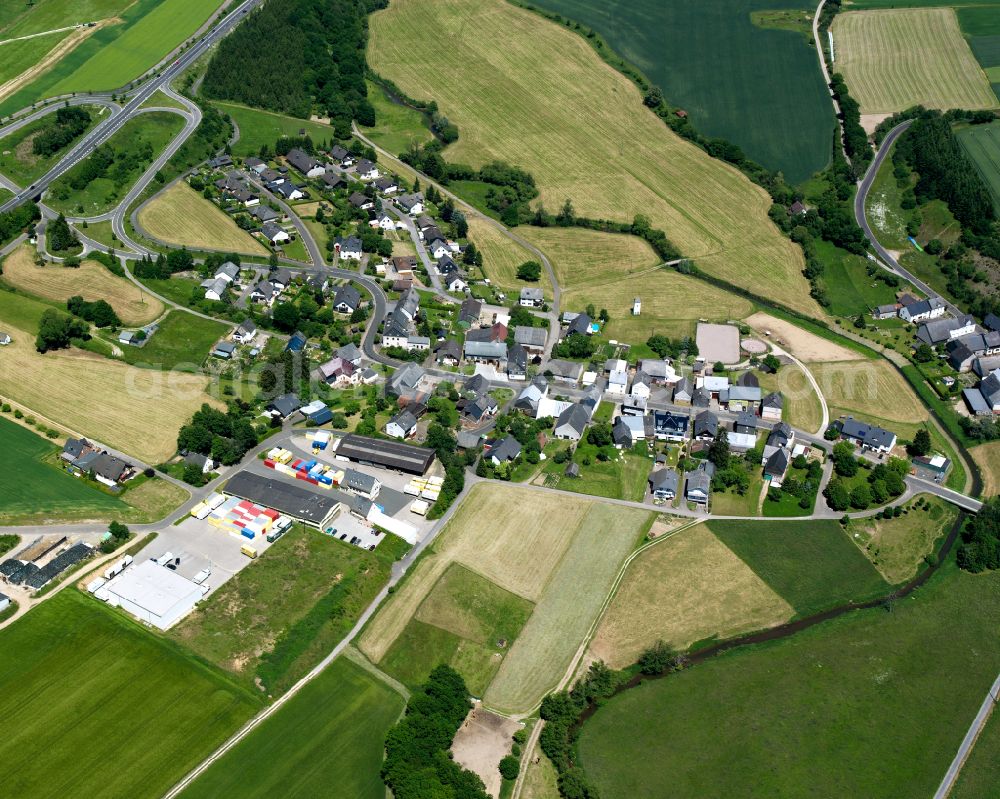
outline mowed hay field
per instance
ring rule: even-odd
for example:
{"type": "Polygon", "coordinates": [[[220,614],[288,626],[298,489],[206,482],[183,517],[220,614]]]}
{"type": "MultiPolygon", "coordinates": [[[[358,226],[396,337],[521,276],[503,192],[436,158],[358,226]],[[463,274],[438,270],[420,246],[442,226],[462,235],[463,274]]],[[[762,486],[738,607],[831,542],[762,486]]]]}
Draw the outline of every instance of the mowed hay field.
{"type": "Polygon", "coordinates": [[[785,349],[797,358],[806,363],[850,361],[856,360],[860,357],[858,352],[817,335],[784,320],[759,311],[745,320],[752,328],[785,349]]]}
{"type": "MultiPolygon", "coordinates": [[[[12,329],[13,342],[0,352],[0,393],[83,435],[91,437],[148,463],[161,463],[175,453],[177,431],[204,402],[216,404],[206,392],[208,380],[205,376],[136,368],[76,348],[40,354],[34,349],[34,334],[12,329]]],[[[10,327],[0,311],[0,325],[10,327]]]]}
{"type": "Polygon", "coordinates": [[[578,229],[521,227],[517,230],[549,257],[561,288],[561,305],[566,310],[582,310],[589,304],[609,310],[610,320],[604,331],[610,338],[640,344],[655,332],[675,336],[693,334],[695,321],[700,318],[725,319],[741,318],[753,310],[750,301],[667,267],[659,266],[659,260],[650,246],[639,237],[578,229]],[[642,298],[642,313],[637,318],[631,314],[633,299],[638,296],[642,298]]]}
{"type": "Polygon", "coordinates": [[[843,74],[853,97],[860,103],[862,113],[888,113],[903,110],[917,104],[932,108],[991,108],[999,104],[990,83],[962,35],[954,10],[950,8],[921,8],[847,12],[837,15],[832,26],[836,56],[836,70],[843,74]]]}
{"type": "Polygon", "coordinates": [[[211,766],[179,795],[185,799],[204,799],[227,796],[245,799],[269,799],[277,795],[290,797],[341,796],[353,799],[384,799],[386,791],[379,774],[383,758],[385,734],[402,712],[404,704],[402,697],[359,666],[341,656],[285,705],[211,766]]]}
{"type": "Polygon", "coordinates": [[[788,620],[795,614],[794,608],[759,577],[702,523],[678,532],[646,549],[631,561],[591,643],[589,654],[615,668],[622,668],[635,662],[644,649],[661,639],[675,650],[684,650],[695,642],[713,637],[724,639],[743,632],[767,628],[788,620]]]}
{"type": "Polygon", "coordinates": [[[905,431],[899,425],[907,426],[905,430],[914,429],[929,418],[929,413],[903,377],[888,362],[876,360],[859,360],[824,364],[811,364],[810,368],[829,406],[832,420],[841,414],[850,414],[860,419],[895,423],[894,431],[903,436],[905,431]]]}
{"type": "Polygon", "coordinates": [[[5,720],[0,746],[0,758],[12,770],[5,778],[4,794],[11,796],[53,796],[84,799],[95,797],[158,797],[248,719],[259,706],[259,700],[189,654],[143,628],[139,624],[72,588],[46,601],[0,633],[0,710],[5,720]]]}
{"type": "MultiPolygon", "coordinates": [[[[1000,209],[1000,122],[994,122],[987,125],[970,126],[956,131],[957,138],[968,156],[972,159],[984,181],[990,189],[995,205],[1000,209]]],[[[1000,44],[1000,36],[997,43],[1000,44]]]]}
{"type": "MultiPolygon", "coordinates": [[[[516,274],[518,266],[527,261],[538,261],[537,255],[508,237],[493,224],[477,214],[467,214],[469,229],[468,236],[483,256],[483,271],[495,287],[508,292],[518,292],[525,287],[541,287],[547,298],[552,298],[553,289],[547,271],[543,267],[539,281],[531,282],[520,280],[516,274]]],[[[519,229],[517,234],[530,234],[528,229],[519,229]]],[[[405,242],[411,242],[408,236],[405,242]]]]}
{"type": "Polygon", "coordinates": [[[979,467],[983,481],[983,496],[989,497],[1000,493],[1000,441],[979,445],[968,450],[979,467]]]}
{"type": "Polygon", "coordinates": [[[611,507],[594,501],[486,483],[475,487],[440,537],[359,638],[361,651],[371,660],[396,677],[412,683],[420,680],[422,663],[449,662],[481,689],[488,705],[511,712],[527,712],[564,676],[604,601],[620,565],[654,517],[648,512],[611,507]],[[498,634],[506,639],[503,648],[495,645],[498,634]],[[528,617],[523,626],[509,620],[528,617]],[[466,568],[457,574],[453,570],[456,563],[466,568]],[[456,593],[455,585],[467,586],[456,593]]]}
{"type": "Polygon", "coordinates": [[[643,104],[640,93],[629,80],[602,62],[583,39],[536,15],[499,0],[395,0],[388,9],[372,14],[369,59],[374,70],[396,82],[409,96],[436,100],[442,112],[459,126],[462,136],[446,153],[451,160],[478,165],[501,158],[533,172],[545,206],[558,209],[568,197],[580,215],[630,220],[638,213],[646,215],[707,272],[811,314],[821,311],[808,294],[800,250],[780,234],[767,217],[771,198],[738,172],[671,133],[643,104]]]}
{"type": "Polygon", "coordinates": [[[126,279],[112,274],[104,265],[92,260],[84,260],[77,268],[68,268],[58,264],[48,264],[42,267],[36,266],[31,248],[26,245],[17,249],[3,261],[3,279],[15,287],[44,299],[63,302],[75,295],[81,295],[86,301],[106,300],[113,308],[125,325],[141,325],[156,319],[163,313],[164,307],[162,303],[126,279]]]}
{"type": "Polygon", "coordinates": [[[784,399],[783,419],[794,427],[812,432],[821,432],[823,408],[819,397],[801,368],[795,364],[788,364],[780,367],[777,373],[771,374],[759,372],[758,376],[762,390],[766,393],[778,390],[784,399]]]}
{"type": "Polygon", "coordinates": [[[237,226],[233,220],[217,206],[201,196],[183,181],[178,181],[153,199],[139,211],[138,222],[153,237],[171,244],[260,255],[269,254],[263,245],[237,226]]]}

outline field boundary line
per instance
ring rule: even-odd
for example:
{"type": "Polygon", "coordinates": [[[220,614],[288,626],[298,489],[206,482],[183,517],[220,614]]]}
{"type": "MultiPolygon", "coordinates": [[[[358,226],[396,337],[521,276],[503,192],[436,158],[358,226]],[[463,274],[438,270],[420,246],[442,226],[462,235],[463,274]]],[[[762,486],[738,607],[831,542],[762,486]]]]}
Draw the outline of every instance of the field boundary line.
{"type": "Polygon", "coordinates": [[[411,693],[406,686],[380,669],[374,664],[356,647],[352,644],[344,650],[343,657],[351,661],[391,688],[403,697],[406,702],[410,700],[411,693]]]}

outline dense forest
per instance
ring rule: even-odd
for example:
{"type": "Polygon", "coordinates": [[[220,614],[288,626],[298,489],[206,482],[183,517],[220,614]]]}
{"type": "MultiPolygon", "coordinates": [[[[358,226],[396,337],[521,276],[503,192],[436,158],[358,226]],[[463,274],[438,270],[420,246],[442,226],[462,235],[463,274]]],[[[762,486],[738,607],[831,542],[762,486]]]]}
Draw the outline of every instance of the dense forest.
{"type": "Polygon", "coordinates": [[[272,0],[253,13],[222,41],[207,70],[202,90],[208,98],[234,101],[303,118],[313,113],[330,117],[339,137],[349,138],[351,120],[356,119],[363,124],[374,124],[374,110],[367,98],[365,79],[365,52],[367,41],[367,15],[375,9],[386,5],[386,0],[272,0]]]}

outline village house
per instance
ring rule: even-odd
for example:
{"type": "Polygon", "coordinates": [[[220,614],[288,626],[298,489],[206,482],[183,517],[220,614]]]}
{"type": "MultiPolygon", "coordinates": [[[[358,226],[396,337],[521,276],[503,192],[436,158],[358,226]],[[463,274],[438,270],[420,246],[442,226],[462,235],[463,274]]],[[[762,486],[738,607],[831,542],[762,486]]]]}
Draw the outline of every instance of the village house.
{"type": "Polygon", "coordinates": [[[347,149],[340,145],[334,145],[329,151],[332,159],[343,168],[347,168],[354,164],[354,160],[351,154],[347,149]]]}
{"type": "Polygon", "coordinates": [[[512,435],[508,435],[493,444],[489,449],[487,455],[495,467],[505,463],[512,463],[520,457],[522,448],[519,442],[512,435]]]}
{"type": "Polygon", "coordinates": [[[220,341],[215,346],[211,353],[212,356],[228,360],[236,353],[236,346],[233,342],[220,341]]]}
{"type": "Polygon", "coordinates": [[[519,297],[519,304],[524,307],[541,307],[544,303],[544,296],[541,288],[526,287],[521,289],[519,297]]]}
{"type": "Polygon", "coordinates": [[[974,317],[968,314],[956,318],[937,319],[923,323],[919,328],[916,335],[921,342],[934,346],[975,332],[976,324],[974,317]]]}
{"type": "Polygon", "coordinates": [[[464,357],[469,360],[486,363],[493,363],[498,366],[507,360],[507,346],[505,342],[481,341],[470,340],[467,338],[464,345],[464,357]]]}
{"type": "Polygon", "coordinates": [[[216,279],[223,279],[228,283],[233,283],[238,280],[240,273],[240,267],[234,263],[227,261],[218,268],[213,276],[216,279]]]}
{"type": "Polygon", "coordinates": [[[345,284],[337,287],[332,300],[332,306],[335,311],[344,314],[351,314],[361,306],[361,296],[359,291],[351,284],[345,284]]]}
{"type": "Polygon", "coordinates": [[[963,397],[973,415],[978,416],[984,416],[1000,414],[1000,367],[985,375],[977,387],[963,389],[963,397]]]}
{"type": "Polygon", "coordinates": [[[274,210],[268,206],[263,205],[259,205],[253,209],[250,215],[262,224],[275,222],[281,219],[283,215],[274,210]]]}
{"type": "Polygon", "coordinates": [[[404,195],[396,198],[395,203],[399,208],[409,215],[421,214],[424,210],[423,195],[420,193],[412,193],[414,194],[404,195]]]}
{"type": "Polygon", "coordinates": [[[384,428],[384,432],[391,437],[399,439],[405,439],[410,437],[416,432],[417,424],[417,418],[409,409],[403,409],[388,421],[384,428]]]}
{"type": "Polygon", "coordinates": [[[896,434],[883,428],[858,421],[849,416],[843,419],[837,420],[834,424],[844,439],[853,442],[856,446],[879,453],[890,453],[895,446],[896,442],[896,434]]]}
{"type": "Polygon", "coordinates": [[[266,305],[270,307],[280,292],[274,284],[267,280],[263,280],[254,286],[249,295],[249,299],[253,302],[266,305]]]}
{"type": "Polygon", "coordinates": [[[508,378],[512,380],[523,380],[527,378],[528,360],[529,360],[527,351],[520,345],[515,343],[509,347],[506,368],[508,378]]]}
{"type": "Polygon", "coordinates": [[[263,236],[273,245],[278,245],[289,242],[292,239],[288,233],[277,225],[269,222],[264,224],[261,229],[263,236]]]}
{"type": "Polygon", "coordinates": [[[514,409],[535,416],[540,401],[548,395],[548,384],[544,377],[539,375],[534,378],[531,383],[521,390],[514,402],[514,409]]]}
{"type": "Polygon", "coordinates": [[[582,437],[591,417],[589,410],[582,405],[574,403],[570,405],[558,415],[554,429],[555,438],[566,440],[579,441],[582,437]]]}
{"type": "Polygon", "coordinates": [[[647,480],[649,487],[650,493],[653,499],[663,501],[671,501],[676,497],[679,484],[679,475],[676,470],[668,468],[661,468],[650,472],[647,480]]]}
{"type": "Polygon", "coordinates": [[[334,240],[334,248],[341,260],[351,260],[360,261],[363,255],[361,239],[353,235],[346,237],[339,237],[334,240]]]}
{"type": "Polygon", "coordinates": [[[439,364],[453,367],[458,366],[461,360],[462,350],[461,346],[456,339],[447,339],[436,346],[434,350],[435,361],[439,364]]]}
{"type": "Polygon", "coordinates": [[[407,363],[391,375],[387,381],[386,386],[387,393],[402,397],[406,397],[415,394],[426,373],[424,369],[415,363],[407,363]]]}
{"type": "Polygon", "coordinates": [[[718,432],[719,419],[717,415],[709,410],[704,410],[696,415],[694,419],[693,432],[693,438],[696,440],[709,441],[714,439],[718,432]]]}
{"type": "Polygon", "coordinates": [[[285,156],[286,161],[306,177],[311,178],[318,177],[324,174],[326,170],[326,166],[315,157],[298,148],[292,148],[285,156]]]}
{"type": "Polygon", "coordinates": [[[354,192],[349,196],[348,200],[351,205],[361,210],[370,210],[374,208],[374,201],[362,193],[358,192],[354,192]]]}
{"type": "Polygon", "coordinates": [[[544,353],[547,336],[546,328],[523,326],[516,326],[514,329],[514,336],[515,342],[521,346],[531,354],[538,355],[544,353]]]}
{"type": "Polygon", "coordinates": [[[262,159],[255,157],[249,157],[244,160],[244,166],[252,172],[259,176],[267,168],[267,164],[262,159]]]}
{"type": "Polygon", "coordinates": [[[711,461],[702,460],[696,469],[687,473],[685,489],[685,498],[689,501],[702,505],[707,505],[709,498],[712,478],[715,472],[715,466],[711,461]]]}
{"type": "Polygon", "coordinates": [[[760,407],[760,415],[763,420],[772,421],[780,421],[782,417],[783,403],[783,399],[781,394],[777,392],[772,392],[762,399],[760,407]]]}
{"type": "Polygon", "coordinates": [[[357,162],[356,171],[358,178],[364,182],[374,181],[380,177],[380,173],[378,167],[368,159],[362,158],[357,162]]]}
{"type": "Polygon", "coordinates": [[[382,212],[373,219],[369,221],[369,226],[373,228],[388,232],[395,230],[395,223],[392,217],[387,214],[382,212]]]}
{"type": "Polygon", "coordinates": [[[374,185],[377,190],[384,195],[390,195],[396,193],[399,189],[398,183],[394,178],[388,177],[380,177],[374,181],[374,185]]]}
{"type": "Polygon", "coordinates": [[[225,297],[230,283],[224,278],[210,278],[202,281],[200,285],[204,290],[204,298],[208,300],[219,301],[225,297]]]}
{"type": "Polygon", "coordinates": [[[984,333],[972,333],[950,341],[946,344],[946,348],[949,364],[958,372],[968,372],[977,358],[987,357],[1000,354],[1000,331],[989,331],[984,333]]]}
{"type": "Polygon", "coordinates": [[[942,316],[945,312],[945,306],[938,298],[931,298],[929,299],[920,301],[901,307],[898,313],[900,318],[912,324],[915,324],[942,316]]]}
{"type": "Polygon", "coordinates": [[[335,350],[335,356],[342,358],[356,366],[360,366],[362,361],[363,355],[362,351],[353,343],[349,343],[335,350]]]}
{"type": "Polygon", "coordinates": [[[320,366],[318,370],[321,377],[327,384],[334,386],[356,385],[359,381],[360,376],[355,365],[340,356],[336,356],[320,366]]]}
{"type": "Polygon", "coordinates": [[[675,442],[684,441],[687,437],[690,416],[667,411],[653,411],[654,434],[657,439],[675,442]]]}

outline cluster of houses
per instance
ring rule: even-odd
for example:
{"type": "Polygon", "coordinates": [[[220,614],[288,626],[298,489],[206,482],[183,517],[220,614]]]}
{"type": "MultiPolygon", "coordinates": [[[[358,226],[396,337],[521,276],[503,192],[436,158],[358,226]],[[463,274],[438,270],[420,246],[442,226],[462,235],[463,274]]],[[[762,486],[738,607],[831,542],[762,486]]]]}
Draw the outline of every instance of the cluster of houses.
{"type": "Polygon", "coordinates": [[[286,291],[293,281],[293,276],[290,270],[286,268],[279,268],[271,272],[268,277],[263,279],[253,286],[248,296],[251,302],[271,307],[279,296],[286,291]]]}
{"type": "Polygon", "coordinates": [[[136,470],[132,464],[94,445],[86,439],[71,439],[67,440],[60,455],[61,460],[67,464],[66,469],[77,476],[91,476],[100,483],[113,488],[118,486],[135,476],[136,470]]]}
{"type": "Polygon", "coordinates": [[[318,374],[328,385],[338,388],[347,388],[360,385],[369,385],[377,381],[378,373],[372,368],[363,366],[363,355],[360,349],[352,342],[336,350],[333,357],[318,367],[318,374]]]}
{"type": "Polygon", "coordinates": [[[992,416],[1000,414],[1000,365],[983,375],[978,386],[964,389],[963,396],[971,412],[977,416],[992,416]]]}
{"type": "Polygon", "coordinates": [[[396,347],[412,351],[418,350],[425,351],[430,349],[430,338],[416,334],[416,319],[419,312],[420,298],[418,291],[411,285],[402,294],[384,321],[382,333],[382,345],[389,347],[396,347]]]}
{"type": "Polygon", "coordinates": [[[223,300],[231,288],[239,285],[241,269],[238,264],[228,261],[219,266],[211,278],[207,278],[201,282],[200,286],[204,291],[204,298],[209,300],[218,301],[223,300]]]}

